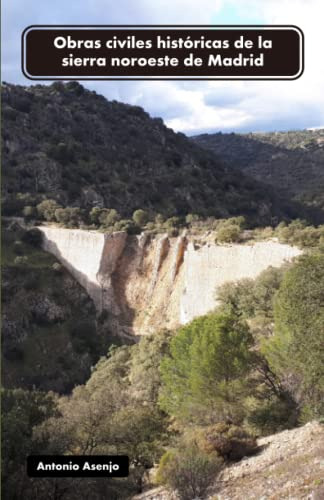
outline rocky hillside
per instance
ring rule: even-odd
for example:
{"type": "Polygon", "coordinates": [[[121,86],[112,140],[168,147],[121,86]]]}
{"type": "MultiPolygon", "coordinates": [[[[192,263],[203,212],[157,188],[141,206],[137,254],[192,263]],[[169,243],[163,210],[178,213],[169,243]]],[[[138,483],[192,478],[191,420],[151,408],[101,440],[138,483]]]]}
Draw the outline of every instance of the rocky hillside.
{"type": "Polygon", "coordinates": [[[93,91],[88,91],[76,82],[66,83],[57,82],[48,86],[38,85],[27,87],[5,84],[2,91],[3,127],[3,175],[4,211],[6,215],[18,215],[25,206],[34,206],[45,198],[56,199],[62,206],[76,206],[87,209],[97,205],[116,209],[126,218],[136,209],[141,208],[168,216],[181,215],[192,213],[225,217],[231,214],[245,214],[255,218],[257,222],[264,220],[269,223],[272,215],[291,215],[295,213],[286,201],[281,201],[266,187],[248,177],[231,172],[214,155],[195,144],[180,133],[176,134],[165,126],[160,118],[152,119],[142,108],[107,100],[93,91]]]}
{"type": "Polygon", "coordinates": [[[105,354],[113,339],[108,330],[102,322],[97,320],[94,304],[85,291],[55,258],[44,252],[38,247],[37,234],[32,231],[27,231],[16,222],[3,223],[2,274],[2,383],[6,388],[21,387],[27,389],[39,388],[46,391],[51,390],[61,393],[69,392],[76,384],[82,383],[90,376],[90,368],[98,359],[100,355],[105,354]]]}
{"type": "Polygon", "coordinates": [[[316,422],[311,422],[303,427],[285,431],[268,437],[262,438],[258,441],[261,451],[257,456],[247,458],[225,470],[220,478],[219,485],[214,489],[216,496],[211,497],[215,500],[239,500],[243,498],[251,500],[268,499],[279,500],[294,499],[302,500],[310,499],[319,500],[324,497],[324,482],[323,478],[324,464],[324,426],[316,422]]]}
{"type": "Polygon", "coordinates": [[[231,168],[238,168],[247,174],[272,186],[309,205],[324,208],[324,129],[316,130],[267,133],[233,134],[203,134],[193,138],[195,143],[213,152],[216,156],[222,158],[231,168]]]}
{"type": "MultiPolygon", "coordinates": [[[[226,467],[211,490],[208,496],[208,500],[304,500],[320,500],[324,498],[324,482],[323,478],[324,464],[324,426],[316,422],[310,422],[303,427],[290,430],[259,439],[258,443],[260,450],[257,455],[246,458],[235,464],[226,467]]],[[[160,488],[135,496],[133,500],[177,500],[175,495],[160,488]]]]}

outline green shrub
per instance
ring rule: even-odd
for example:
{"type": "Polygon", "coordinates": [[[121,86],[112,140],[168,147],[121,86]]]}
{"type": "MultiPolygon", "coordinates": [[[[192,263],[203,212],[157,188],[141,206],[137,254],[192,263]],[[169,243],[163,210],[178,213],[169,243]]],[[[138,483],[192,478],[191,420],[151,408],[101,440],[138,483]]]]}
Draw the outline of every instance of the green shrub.
{"type": "Polygon", "coordinates": [[[176,229],[180,228],[183,224],[183,221],[181,217],[173,216],[175,217],[168,218],[165,223],[166,228],[169,229],[176,229]]]}
{"type": "Polygon", "coordinates": [[[246,319],[258,317],[273,321],[273,302],[275,294],[278,290],[287,267],[286,265],[279,268],[270,267],[264,271],[254,280],[248,278],[244,278],[236,282],[228,282],[221,286],[217,293],[217,298],[223,308],[232,312],[246,319]]]}
{"type": "Polygon", "coordinates": [[[55,211],[60,208],[61,208],[59,204],[54,200],[50,199],[47,199],[38,204],[36,208],[39,215],[41,217],[47,221],[54,221],[56,220],[55,215],[55,211]]]}
{"type": "Polygon", "coordinates": [[[224,220],[222,224],[225,226],[229,226],[233,225],[237,226],[241,229],[244,229],[246,226],[246,220],[244,216],[239,216],[235,217],[232,217],[228,219],[224,220]]]}
{"type": "Polygon", "coordinates": [[[240,421],[242,417],[242,399],[248,387],[248,378],[251,368],[253,339],[246,323],[238,321],[235,315],[214,313],[198,318],[180,329],[170,342],[170,355],[164,357],[161,363],[160,368],[163,385],[160,395],[160,406],[171,415],[183,420],[193,421],[198,423],[213,422],[229,418],[236,421],[240,421]]]}
{"type": "Polygon", "coordinates": [[[324,367],[323,363],[324,345],[324,255],[304,255],[286,272],[276,295],[274,305],[275,333],[270,339],[264,342],[262,349],[271,369],[284,381],[288,381],[289,389],[296,399],[300,401],[300,406],[307,405],[309,409],[312,408],[312,418],[317,418],[324,413],[324,367]]]}
{"type": "Polygon", "coordinates": [[[80,223],[82,219],[81,210],[79,207],[67,207],[65,208],[59,208],[55,210],[55,217],[56,221],[68,227],[79,227],[80,223]]]}
{"type": "Polygon", "coordinates": [[[148,214],[145,210],[139,209],[135,211],[134,212],[132,217],[136,225],[137,224],[138,226],[142,226],[144,225],[148,222],[149,218],[148,214]]]}
{"type": "Polygon", "coordinates": [[[161,458],[156,477],[157,483],[165,485],[175,491],[181,500],[190,500],[204,497],[209,487],[216,479],[222,464],[221,460],[214,454],[208,454],[201,451],[196,444],[188,444],[179,449],[166,452],[161,458]]]}
{"type": "Polygon", "coordinates": [[[89,214],[89,218],[91,223],[99,225],[99,216],[100,216],[102,212],[102,208],[98,207],[93,207],[90,212],[89,214]]]}
{"type": "Polygon", "coordinates": [[[194,222],[198,222],[199,220],[199,216],[196,214],[188,214],[185,219],[187,224],[193,224],[194,222]]]}
{"type": "Polygon", "coordinates": [[[51,84],[51,87],[57,91],[57,92],[61,92],[64,93],[65,91],[65,86],[63,82],[59,81],[56,81],[51,84]]]}
{"type": "Polygon", "coordinates": [[[288,428],[293,428],[297,423],[298,414],[292,400],[287,399],[285,400],[272,396],[272,397],[259,401],[253,401],[248,413],[247,422],[250,428],[263,435],[269,435],[288,428]]]}
{"type": "Polygon", "coordinates": [[[160,225],[164,224],[165,218],[162,214],[158,213],[155,217],[155,224],[160,225]]]}
{"type": "Polygon", "coordinates": [[[240,239],[241,234],[241,230],[239,226],[234,224],[232,225],[227,225],[222,227],[217,231],[217,235],[216,242],[221,243],[229,243],[238,242],[240,239]]]}
{"type": "Polygon", "coordinates": [[[319,226],[316,228],[312,226],[308,226],[306,221],[298,219],[288,224],[281,223],[276,227],[275,233],[278,237],[280,241],[284,243],[288,243],[296,245],[302,248],[309,248],[316,247],[320,245],[321,239],[324,235],[324,226],[319,226]]]}
{"type": "Polygon", "coordinates": [[[158,228],[156,228],[156,224],[153,222],[148,222],[145,227],[146,227],[146,230],[149,231],[154,231],[158,228]]]}
{"type": "Polygon", "coordinates": [[[104,227],[111,227],[121,219],[120,214],[114,209],[100,209],[100,213],[98,219],[100,224],[104,227]]]}
{"type": "Polygon", "coordinates": [[[114,231],[125,231],[129,234],[136,234],[140,233],[140,229],[132,220],[128,219],[123,219],[115,223],[113,227],[114,231]]]}
{"type": "Polygon", "coordinates": [[[211,452],[215,452],[225,460],[236,461],[244,457],[255,453],[258,447],[255,437],[250,434],[240,427],[229,424],[222,423],[207,427],[205,433],[205,443],[206,451],[211,452]]]}
{"type": "Polygon", "coordinates": [[[65,84],[65,88],[70,91],[74,93],[79,96],[83,94],[85,91],[84,87],[77,82],[75,81],[70,81],[65,84]]]}

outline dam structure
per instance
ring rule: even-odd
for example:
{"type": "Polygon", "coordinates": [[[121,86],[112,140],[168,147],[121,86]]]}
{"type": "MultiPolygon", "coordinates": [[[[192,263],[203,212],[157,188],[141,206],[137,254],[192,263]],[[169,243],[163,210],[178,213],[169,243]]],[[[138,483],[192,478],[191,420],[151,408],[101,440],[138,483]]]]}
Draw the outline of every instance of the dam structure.
{"type": "Polygon", "coordinates": [[[170,237],[166,234],[154,235],[145,232],[139,235],[129,235],[125,232],[104,233],[103,232],[45,226],[40,226],[43,236],[43,248],[55,256],[87,291],[94,302],[98,312],[107,311],[112,327],[122,336],[151,334],[160,329],[167,328],[173,329],[213,310],[217,305],[217,289],[225,283],[246,278],[255,278],[269,266],[279,267],[302,253],[299,248],[271,240],[239,244],[220,245],[208,240],[199,244],[190,236],[170,237]]]}

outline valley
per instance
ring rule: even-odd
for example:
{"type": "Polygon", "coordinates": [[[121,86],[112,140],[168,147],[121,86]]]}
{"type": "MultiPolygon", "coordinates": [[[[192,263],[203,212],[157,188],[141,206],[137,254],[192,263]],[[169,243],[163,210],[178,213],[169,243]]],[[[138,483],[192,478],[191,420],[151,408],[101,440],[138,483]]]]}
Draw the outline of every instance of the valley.
{"type": "Polygon", "coordinates": [[[324,148],[324,129],[311,130],[267,133],[231,134],[204,134],[193,138],[194,142],[213,152],[233,169],[238,169],[249,175],[270,185],[312,208],[318,207],[323,208],[323,194],[324,180],[323,176],[324,148]]]}
{"type": "Polygon", "coordinates": [[[166,127],[160,118],[152,118],[140,107],[109,100],[75,82],[56,82],[49,85],[22,86],[3,83],[2,96],[3,119],[2,250],[2,476],[4,500],[114,500],[147,499],[208,500],[319,498],[323,491],[321,443],[323,439],[324,396],[323,349],[324,317],[323,130],[264,134],[212,134],[189,138],[166,127]],[[26,475],[26,456],[31,455],[128,455],[130,466],[128,478],[31,478],[26,475]]]}

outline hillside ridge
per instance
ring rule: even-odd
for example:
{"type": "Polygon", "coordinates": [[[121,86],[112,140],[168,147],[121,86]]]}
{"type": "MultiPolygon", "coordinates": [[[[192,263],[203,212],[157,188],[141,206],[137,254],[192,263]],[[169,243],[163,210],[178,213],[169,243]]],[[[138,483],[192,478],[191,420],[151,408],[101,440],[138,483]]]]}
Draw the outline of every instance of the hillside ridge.
{"type": "Polygon", "coordinates": [[[324,187],[324,129],[283,132],[255,133],[244,134],[228,133],[202,134],[191,138],[195,143],[214,153],[216,157],[220,157],[232,169],[238,169],[256,179],[264,182],[311,207],[318,207],[323,209],[324,205],[323,191],[324,187]]]}
{"type": "Polygon", "coordinates": [[[44,199],[54,199],[63,206],[79,207],[87,211],[96,206],[116,209],[123,217],[129,217],[137,209],[143,209],[166,216],[183,216],[193,213],[203,216],[228,217],[236,214],[247,215],[259,222],[271,223],[272,217],[291,217],[299,211],[286,200],[281,199],[267,186],[244,175],[237,176],[210,152],[203,149],[185,136],[166,127],[160,118],[152,118],[142,108],[109,100],[93,91],[87,90],[76,82],[63,83],[57,81],[51,85],[38,85],[26,87],[4,83],[2,91],[2,111],[6,126],[2,128],[3,140],[3,183],[4,215],[21,215],[24,206],[35,206],[44,199]]]}

